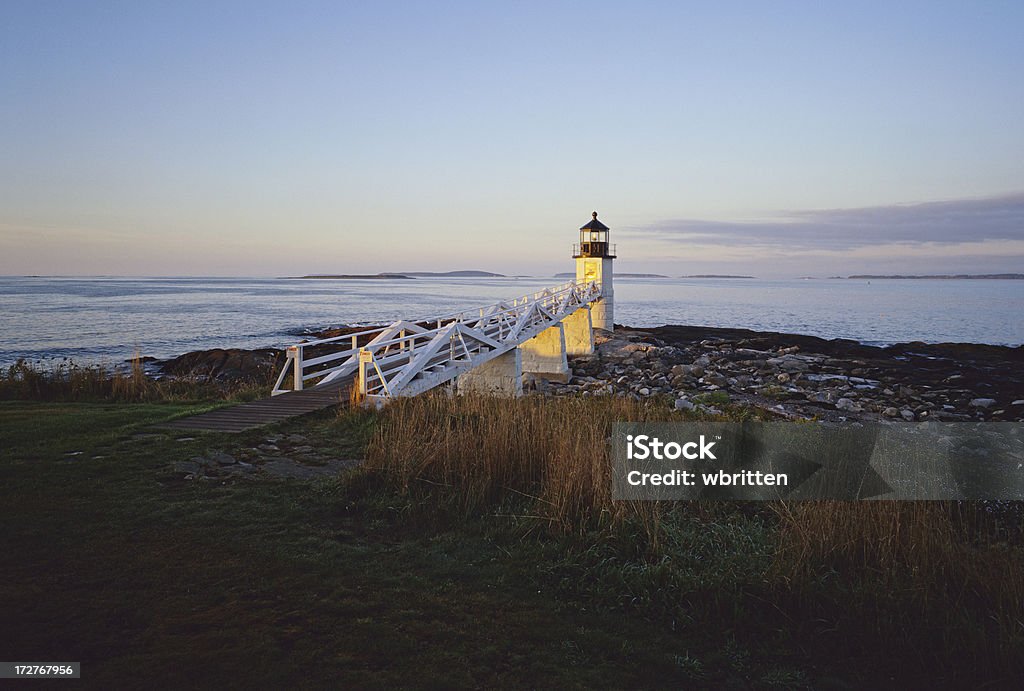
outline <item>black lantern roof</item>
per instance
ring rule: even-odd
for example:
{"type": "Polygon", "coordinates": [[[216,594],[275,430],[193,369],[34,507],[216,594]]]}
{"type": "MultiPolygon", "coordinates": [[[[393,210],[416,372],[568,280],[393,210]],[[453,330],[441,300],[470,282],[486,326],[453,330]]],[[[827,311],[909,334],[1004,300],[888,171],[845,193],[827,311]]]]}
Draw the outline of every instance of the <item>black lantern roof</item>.
{"type": "Polygon", "coordinates": [[[595,210],[592,214],[592,220],[580,228],[580,230],[601,231],[606,231],[610,229],[597,219],[598,214],[595,210]]]}

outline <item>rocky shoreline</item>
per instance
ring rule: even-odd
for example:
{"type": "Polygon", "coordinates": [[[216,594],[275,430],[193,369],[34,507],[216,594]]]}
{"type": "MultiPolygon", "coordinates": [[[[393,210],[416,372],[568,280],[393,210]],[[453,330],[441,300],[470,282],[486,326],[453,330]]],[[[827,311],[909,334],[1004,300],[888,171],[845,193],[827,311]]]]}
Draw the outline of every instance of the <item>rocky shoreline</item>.
{"type": "MultiPolygon", "coordinates": [[[[539,380],[527,383],[530,390],[551,395],[622,395],[640,398],[655,396],[671,397],[676,408],[713,410],[726,403],[755,406],[785,419],[948,421],[1024,421],[1024,348],[973,344],[902,343],[881,348],[843,339],[824,339],[803,335],[708,327],[668,325],[654,328],[616,327],[614,334],[598,334],[595,354],[570,358],[573,377],[567,385],[539,380]]],[[[195,376],[222,381],[273,377],[283,361],[283,351],[272,349],[255,350],[221,349],[190,353],[153,365],[164,376],[195,376]]],[[[313,338],[352,331],[344,328],[330,330],[313,338]]]]}
{"type": "Polygon", "coordinates": [[[676,409],[714,411],[726,403],[755,406],[785,419],[945,421],[1024,421],[1024,349],[990,345],[905,343],[880,348],[842,339],[827,340],[810,336],[706,327],[672,326],[638,329],[617,326],[614,334],[598,335],[595,354],[571,358],[572,378],[568,384],[540,381],[532,382],[533,390],[552,395],[624,395],[639,399],[654,396],[672,397],[676,409]]]}

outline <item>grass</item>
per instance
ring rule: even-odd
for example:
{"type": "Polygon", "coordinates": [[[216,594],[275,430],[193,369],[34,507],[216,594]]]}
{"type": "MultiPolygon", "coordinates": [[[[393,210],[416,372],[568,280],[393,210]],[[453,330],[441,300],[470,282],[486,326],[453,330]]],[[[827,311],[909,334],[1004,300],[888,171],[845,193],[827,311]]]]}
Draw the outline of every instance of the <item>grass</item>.
{"type": "MultiPolygon", "coordinates": [[[[383,410],[377,432],[370,442],[365,472],[389,490],[410,498],[436,517],[484,516],[505,520],[514,534],[548,533],[575,536],[576,547],[562,564],[576,582],[588,582],[605,602],[669,616],[697,617],[708,627],[728,622],[754,630],[782,612],[796,613],[805,622],[829,622],[827,629],[900,667],[907,657],[950,679],[971,679],[979,676],[1018,677],[1024,670],[1024,555],[1020,542],[1009,543],[978,518],[977,504],[940,502],[811,502],[730,504],[613,502],[610,496],[610,429],[613,422],[664,420],[681,417],[664,406],[615,398],[501,399],[437,395],[402,401],[383,410]]],[[[813,637],[801,645],[820,647],[813,625],[803,633],[813,637]]]]}
{"type": "Polygon", "coordinates": [[[711,406],[719,406],[728,404],[731,399],[727,392],[721,391],[713,391],[693,396],[693,402],[711,406]]]}
{"type": "Polygon", "coordinates": [[[270,384],[263,375],[231,382],[221,382],[199,377],[178,377],[156,380],[146,375],[141,358],[136,355],[126,368],[109,369],[100,365],[83,366],[69,360],[60,361],[50,366],[34,364],[22,359],[6,368],[0,368],[0,400],[80,402],[139,402],[217,400],[251,400],[269,395],[270,384]]]}
{"type": "MultiPolygon", "coordinates": [[[[678,655],[711,656],[705,641],[638,618],[623,621],[618,611],[596,607],[568,593],[553,574],[536,572],[554,545],[494,537],[486,525],[474,523],[427,531],[409,522],[398,500],[352,493],[348,482],[244,481],[189,483],[169,470],[172,463],[214,449],[231,451],[256,444],[274,428],[240,436],[161,434],[150,425],[197,409],[181,403],[105,404],[0,402],[0,514],[6,558],[0,562],[0,649],[6,659],[71,659],[83,662],[83,684],[89,688],[138,688],[159,678],[161,687],[283,686],[382,687],[394,686],[497,687],[647,686],[684,683],[691,677],[675,660],[678,655]]],[[[320,448],[348,439],[337,452],[351,454],[373,432],[375,413],[356,412],[341,418],[313,415],[289,426],[285,433],[301,432],[320,448]]]]}
{"type": "Polygon", "coordinates": [[[210,407],[218,402],[0,402],[0,511],[5,559],[0,560],[0,659],[81,659],[86,688],[138,687],[158,678],[162,687],[320,686],[826,688],[1011,685],[1020,675],[1019,548],[954,505],[704,503],[621,505],[607,497],[605,441],[615,419],[677,419],[667,406],[603,399],[449,399],[438,395],[375,410],[326,412],[242,435],[163,433],[151,425],[210,407]],[[368,464],[340,478],[313,482],[233,479],[187,482],[171,466],[200,453],[251,449],[270,435],[295,433],[337,457],[368,456],[368,464]]]}
{"type": "Polygon", "coordinates": [[[501,504],[510,495],[529,499],[524,510],[532,519],[543,521],[553,530],[573,531],[616,526],[628,521],[642,526],[645,536],[656,537],[658,505],[645,502],[612,502],[605,446],[615,420],[648,419],[657,413],[664,417],[668,410],[623,399],[570,398],[551,401],[537,396],[513,400],[475,396],[448,397],[441,395],[396,401],[383,412],[377,434],[371,439],[367,456],[367,472],[381,477],[394,489],[405,494],[443,494],[445,505],[468,516],[501,504]]]}
{"type": "Polygon", "coordinates": [[[853,621],[866,636],[878,632],[910,634],[908,647],[920,659],[936,658],[933,664],[948,664],[947,653],[955,649],[954,665],[976,670],[999,669],[1010,675],[1020,674],[1024,644],[1024,552],[1019,543],[1014,545],[979,533],[988,522],[974,517],[978,504],[965,502],[845,502],[825,501],[779,504],[779,550],[772,571],[788,585],[792,598],[808,611],[827,614],[841,608],[854,608],[860,615],[853,621]]]}

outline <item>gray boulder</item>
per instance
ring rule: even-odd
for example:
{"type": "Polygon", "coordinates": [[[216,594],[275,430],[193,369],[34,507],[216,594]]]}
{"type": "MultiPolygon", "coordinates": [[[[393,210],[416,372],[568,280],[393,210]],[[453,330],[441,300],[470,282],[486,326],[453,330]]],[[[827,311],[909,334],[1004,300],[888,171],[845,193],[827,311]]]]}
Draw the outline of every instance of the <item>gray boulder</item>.
{"type": "Polygon", "coordinates": [[[839,410],[850,412],[860,412],[863,408],[849,398],[841,398],[835,403],[835,407],[839,410]]]}

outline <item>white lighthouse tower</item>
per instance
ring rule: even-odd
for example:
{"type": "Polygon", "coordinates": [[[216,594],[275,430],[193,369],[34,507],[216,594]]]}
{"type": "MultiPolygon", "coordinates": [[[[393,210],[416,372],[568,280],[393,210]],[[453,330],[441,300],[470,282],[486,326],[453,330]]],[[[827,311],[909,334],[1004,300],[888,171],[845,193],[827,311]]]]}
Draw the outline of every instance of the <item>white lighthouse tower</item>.
{"type": "Polygon", "coordinates": [[[591,312],[593,327],[613,332],[614,325],[613,318],[614,299],[612,262],[616,258],[614,245],[609,244],[609,228],[597,219],[598,215],[596,211],[592,213],[592,220],[580,228],[580,237],[579,244],[573,246],[573,256],[576,261],[576,281],[596,281],[601,285],[602,298],[593,304],[591,312]]]}

